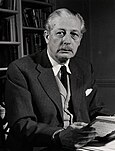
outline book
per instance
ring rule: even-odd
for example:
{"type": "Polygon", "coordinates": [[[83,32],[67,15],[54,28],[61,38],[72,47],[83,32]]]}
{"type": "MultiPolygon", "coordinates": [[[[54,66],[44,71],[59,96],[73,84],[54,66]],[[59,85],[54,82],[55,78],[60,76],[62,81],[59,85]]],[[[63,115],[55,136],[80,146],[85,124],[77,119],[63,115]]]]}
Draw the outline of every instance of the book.
{"type": "Polygon", "coordinates": [[[15,20],[15,16],[11,16],[10,19],[10,40],[15,42],[16,40],[16,27],[15,20]]]}
{"type": "Polygon", "coordinates": [[[27,34],[24,34],[24,39],[23,43],[24,47],[24,55],[29,55],[29,38],[27,34]]]}
{"type": "Polygon", "coordinates": [[[24,38],[23,42],[24,46],[24,55],[26,55],[34,53],[38,51],[40,51],[46,47],[46,44],[44,39],[43,34],[40,34],[36,32],[34,33],[30,33],[32,32],[28,33],[26,33],[28,32],[24,33],[24,38]]]}
{"type": "Polygon", "coordinates": [[[38,28],[39,26],[38,25],[38,21],[36,15],[36,9],[32,9],[31,12],[32,10],[32,15],[33,23],[33,27],[34,27],[38,28]]]}
{"type": "Polygon", "coordinates": [[[22,12],[22,17],[23,21],[22,19],[23,23],[23,27],[24,26],[30,27],[31,26],[29,16],[27,12],[27,8],[24,8],[22,12]]]}
{"type": "Polygon", "coordinates": [[[4,6],[3,5],[3,1],[5,0],[0,0],[0,7],[4,6]]]}
{"type": "Polygon", "coordinates": [[[13,2],[12,6],[12,10],[17,10],[17,0],[12,0],[12,4],[13,2]]]}
{"type": "Polygon", "coordinates": [[[49,8],[36,9],[34,8],[23,8],[22,15],[23,22],[23,26],[31,27],[40,28],[44,28],[45,23],[48,16],[51,12],[51,9],[49,8]]]}
{"type": "Polygon", "coordinates": [[[0,22],[0,34],[1,32],[0,37],[0,41],[10,41],[10,19],[8,18],[4,19],[3,18],[0,22]]]}
{"type": "Polygon", "coordinates": [[[37,22],[35,14],[35,10],[31,8],[25,8],[24,10],[26,11],[24,12],[25,14],[26,19],[29,27],[36,27],[37,26],[37,22]]]}

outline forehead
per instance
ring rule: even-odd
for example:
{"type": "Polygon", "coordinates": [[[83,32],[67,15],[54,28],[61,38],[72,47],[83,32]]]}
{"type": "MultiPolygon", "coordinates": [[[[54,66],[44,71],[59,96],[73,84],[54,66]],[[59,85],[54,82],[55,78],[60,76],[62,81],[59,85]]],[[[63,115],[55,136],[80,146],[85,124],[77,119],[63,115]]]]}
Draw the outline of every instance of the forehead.
{"type": "Polygon", "coordinates": [[[53,30],[60,29],[71,30],[69,31],[73,30],[76,30],[80,32],[81,30],[81,22],[78,17],[72,16],[65,16],[61,17],[63,16],[59,16],[55,18],[54,18],[51,23],[53,27],[53,30]]]}

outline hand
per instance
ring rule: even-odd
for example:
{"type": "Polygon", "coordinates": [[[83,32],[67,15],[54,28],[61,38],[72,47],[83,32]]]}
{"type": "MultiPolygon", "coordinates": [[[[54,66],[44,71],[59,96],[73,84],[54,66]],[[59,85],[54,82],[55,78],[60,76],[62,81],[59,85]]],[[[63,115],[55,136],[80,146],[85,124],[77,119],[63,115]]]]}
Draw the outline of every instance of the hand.
{"type": "Polygon", "coordinates": [[[87,124],[82,122],[78,122],[76,123],[75,123],[71,125],[64,130],[60,132],[59,137],[63,147],[67,148],[71,148],[69,149],[73,148],[77,149],[85,145],[89,142],[93,140],[96,136],[96,133],[94,128],[87,126],[87,124]]]}

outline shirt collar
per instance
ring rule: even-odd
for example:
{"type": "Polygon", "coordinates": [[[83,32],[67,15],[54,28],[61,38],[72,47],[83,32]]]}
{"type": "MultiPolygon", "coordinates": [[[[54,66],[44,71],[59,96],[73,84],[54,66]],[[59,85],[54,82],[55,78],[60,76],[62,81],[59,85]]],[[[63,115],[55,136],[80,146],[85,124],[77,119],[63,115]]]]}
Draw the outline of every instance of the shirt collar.
{"type": "MultiPolygon", "coordinates": [[[[52,69],[54,73],[55,76],[57,76],[57,75],[60,70],[61,66],[63,65],[58,63],[50,56],[50,55],[48,51],[47,50],[48,57],[52,65],[52,69]]],[[[69,66],[70,59],[69,58],[65,64],[62,64],[65,65],[68,73],[71,74],[71,72],[69,66]]]]}

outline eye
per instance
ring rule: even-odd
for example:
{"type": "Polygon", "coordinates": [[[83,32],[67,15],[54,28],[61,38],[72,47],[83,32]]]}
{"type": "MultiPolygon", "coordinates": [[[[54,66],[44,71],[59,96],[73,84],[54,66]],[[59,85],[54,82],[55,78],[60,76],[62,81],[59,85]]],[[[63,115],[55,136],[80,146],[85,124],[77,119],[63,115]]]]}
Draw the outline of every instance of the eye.
{"type": "Polygon", "coordinates": [[[72,32],[71,31],[71,35],[74,40],[79,40],[80,39],[80,35],[78,33],[72,32]]]}
{"type": "Polygon", "coordinates": [[[65,33],[64,31],[58,31],[56,34],[57,36],[61,38],[64,37],[65,33]]]}

